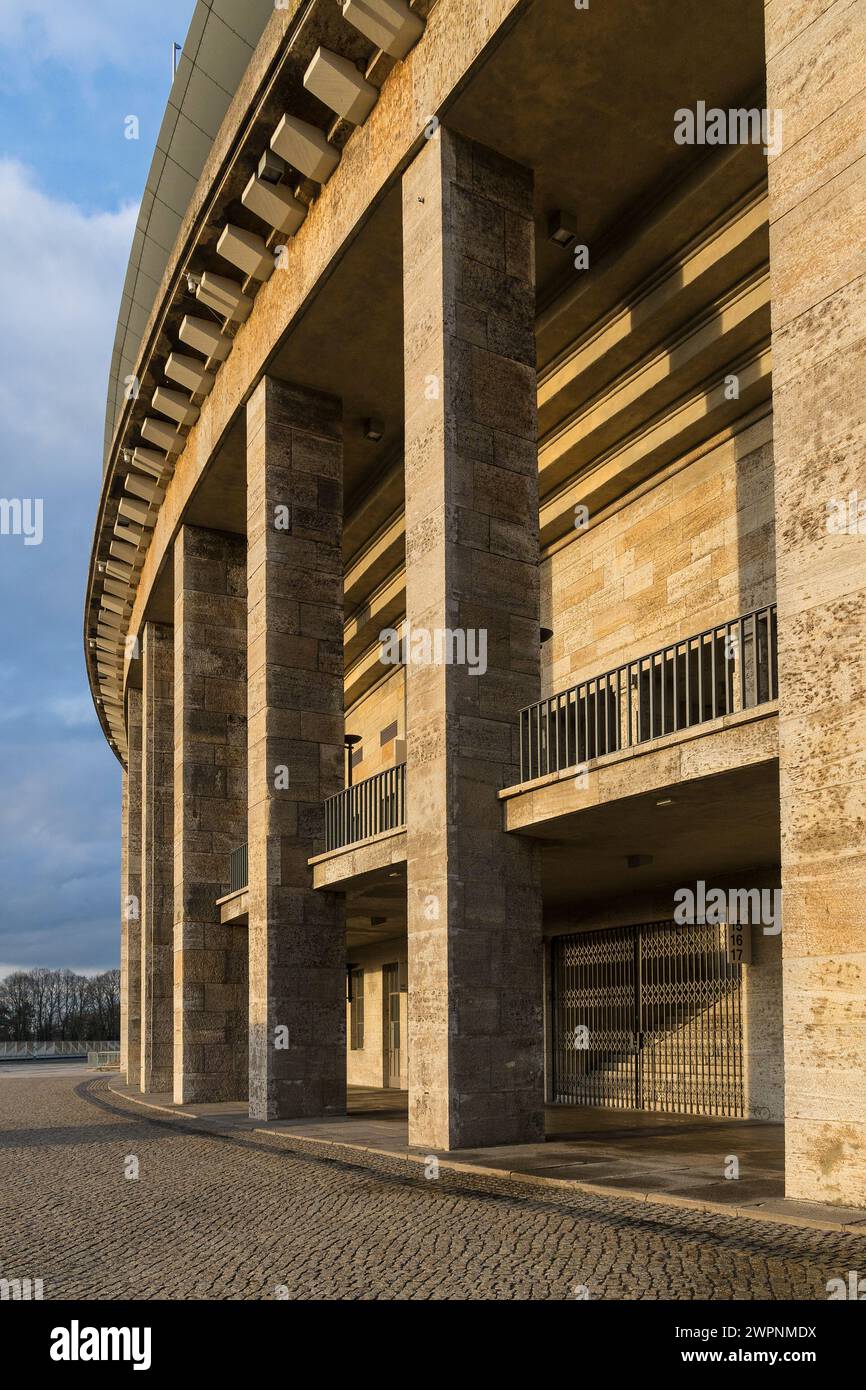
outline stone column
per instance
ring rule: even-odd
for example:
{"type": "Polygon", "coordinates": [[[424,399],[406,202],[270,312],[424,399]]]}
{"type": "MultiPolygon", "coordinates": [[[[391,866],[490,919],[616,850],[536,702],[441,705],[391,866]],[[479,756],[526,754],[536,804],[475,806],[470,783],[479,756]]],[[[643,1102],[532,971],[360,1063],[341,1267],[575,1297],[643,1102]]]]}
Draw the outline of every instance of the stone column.
{"type": "Polygon", "coordinates": [[[783,977],[786,1114],[786,1190],[792,1198],[866,1205],[866,839],[866,281],[866,167],[862,137],[866,96],[866,2],[837,0],[817,6],[779,0],[766,8],[768,107],[784,117],[782,152],[769,161],[770,241],[780,699],[779,719],[783,910],[783,977]]]}
{"type": "Polygon", "coordinates": [[[246,843],[246,549],[244,537],[184,525],[175,540],[174,555],[174,1102],[244,1100],[247,1093],[247,929],[237,925],[221,925],[217,900],[228,892],[231,850],[246,843]]]}
{"type": "Polygon", "coordinates": [[[345,1109],[345,1027],[346,966],[343,896],[314,892],[308,858],[321,848],[324,799],[342,789],[343,709],[342,423],[340,402],[265,377],[247,406],[248,606],[249,926],[250,954],[250,1115],[261,1120],[338,1112],[345,1109]]]}
{"type": "Polygon", "coordinates": [[[127,1084],[136,1088],[140,1083],[141,1018],[141,864],[142,816],[142,692],[130,686],[127,692],[127,720],[128,764],[122,780],[121,891],[121,1070],[125,1072],[127,1084]]]}
{"type": "Polygon", "coordinates": [[[540,872],[536,846],[505,834],[497,791],[517,779],[517,711],[539,696],[539,611],[533,187],[532,172],[441,127],[408,169],[403,181],[407,620],[407,712],[409,1142],[440,1149],[535,1140],[543,1134],[543,992],[540,872]]]}
{"type": "Polygon", "coordinates": [[[173,1070],[173,786],[174,739],[173,700],[173,653],[174,635],[171,626],[147,622],[142,635],[142,788],[141,938],[141,1090],[147,1092],[171,1091],[173,1070]]]}
{"type": "Polygon", "coordinates": [[[120,931],[120,1071],[125,1079],[128,1069],[129,950],[128,927],[126,912],[126,888],[128,872],[128,773],[124,767],[121,776],[121,856],[119,885],[120,931]]]}

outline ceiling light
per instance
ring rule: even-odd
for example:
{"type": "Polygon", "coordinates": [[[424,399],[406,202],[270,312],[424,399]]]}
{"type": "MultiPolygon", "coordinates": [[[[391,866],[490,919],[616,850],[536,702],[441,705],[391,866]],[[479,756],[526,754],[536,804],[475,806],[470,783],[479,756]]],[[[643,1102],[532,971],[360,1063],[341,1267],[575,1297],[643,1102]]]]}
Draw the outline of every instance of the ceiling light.
{"type": "Polygon", "coordinates": [[[559,209],[550,214],[548,221],[548,238],[562,248],[568,248],[576,238],[576,218],[574,214],[563,209],[559,209]]]}
{"type": "Polygon", "coordinates": [[[633,854],[627,856],[626,861],[628,868],[632,869],[648,865],[653,862],[653,856],[644,854],[633,854]]]}

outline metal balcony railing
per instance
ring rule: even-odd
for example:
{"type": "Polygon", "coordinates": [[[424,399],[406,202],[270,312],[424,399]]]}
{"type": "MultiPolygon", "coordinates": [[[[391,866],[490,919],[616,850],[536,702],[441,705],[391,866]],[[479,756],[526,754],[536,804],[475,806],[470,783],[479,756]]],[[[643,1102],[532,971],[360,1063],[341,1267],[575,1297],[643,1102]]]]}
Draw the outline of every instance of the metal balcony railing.
{"type": "Polygon", "coordinates": [[[248,845],[245,844],[231,851],[230,862],[230,894],[247,889],[249,880],[248,867],[248,845]]]}
{"type": "Polygon", "coordinates": [[[773,700],[778,697],[776,605],[770,605],[698,633],[581,683],[520,711],[520,783],[551,773],[583,765],[589,760],[773,700]]]}
{"type": "Polygon", "coordinates": [[[405,826],[405,801],[406,767],[404,762],[355,784],[325,801],[325,852],[336,850],[386,831],[397,829],[405,826]]]}

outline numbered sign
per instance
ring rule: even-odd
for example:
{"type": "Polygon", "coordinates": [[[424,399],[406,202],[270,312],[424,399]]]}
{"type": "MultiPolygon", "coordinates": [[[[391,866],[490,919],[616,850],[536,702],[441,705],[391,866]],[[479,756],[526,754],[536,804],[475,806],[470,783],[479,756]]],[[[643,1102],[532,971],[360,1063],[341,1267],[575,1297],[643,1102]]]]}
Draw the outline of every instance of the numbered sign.
{"type": "Polygon", "coordinates": [[[726,945],[728,961],[732,964],[751,964],[751,936],[749,924],[726,923],[726,945]]]}

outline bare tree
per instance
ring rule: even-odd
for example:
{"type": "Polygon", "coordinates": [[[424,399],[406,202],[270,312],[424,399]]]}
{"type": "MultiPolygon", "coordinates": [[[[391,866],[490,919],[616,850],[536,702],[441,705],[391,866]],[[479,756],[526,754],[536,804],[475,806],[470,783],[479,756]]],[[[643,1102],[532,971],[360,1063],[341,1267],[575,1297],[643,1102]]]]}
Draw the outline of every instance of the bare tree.
{"type": "Polygon", "coordinates": [[[30,977],[27,972],[13,972],[0,983],[0,992],[4,1005],[4,1012],[8,1020],[9,1037],[30,1040],[32,1033],[32,997],[30,977]]]}
{"type": "Polygon", "coordinates": [[[15,972],[0,981],[0,1040],[41,1041],[70,1040],[116,1040],[119,1036],[119,971],[114,969],[90,978],[67,970],[55,971],[39,968],[28,972],[15,972]]]}

